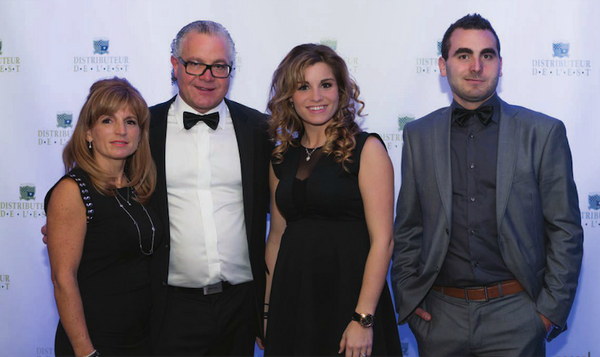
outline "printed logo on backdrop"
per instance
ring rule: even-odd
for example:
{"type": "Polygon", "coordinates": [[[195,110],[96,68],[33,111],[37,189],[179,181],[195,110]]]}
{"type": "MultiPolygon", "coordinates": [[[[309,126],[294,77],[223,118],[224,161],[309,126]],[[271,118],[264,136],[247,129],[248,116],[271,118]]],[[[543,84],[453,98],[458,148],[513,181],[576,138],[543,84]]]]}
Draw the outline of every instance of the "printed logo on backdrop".
{"type": "Polygon", "coordinates": [[[6,73],[16,73],[20,72],[20,57],[16,56],[3,56],[3,53],[6,52],[3,48],[3,41],[0,37],[0,75],[6,73]]]}
{"type": "Polygon", "coordinates": [[[600,226],[600,192],[591,192],[588,194],[587,203],[588,205],[587,210],[582,210],[581,215],[582,223],[584,227],[597,228],[600,226]]]}
{"type": "Polygon", "coordinates": [[[410,114],[402,114],[397,117],[397,132],[379,133],[385,143],[387,148],[390,153],[395,150],[401,150],[403,141],[402,133],[404,126],[409,122],[415,120],[415,116],[410,114]]]}
{"type": "Polygon", "coordinates": [[[9,291],[10,283],[10,276],[7,274],[0,274],[0,292],[7,291],[9,291]]]}
{"type": "Polygon", "coordinates": [[[36,186],[32,183],[22,183],[18,188],[18,194],[15,193],[13,200],[5,201],[0,201],[0,218],[17,219],[40,218],[45,217],[43,202],[37,202],[36,191],[36,186]]]}
{"type": "Polygon", "coordinates": [[[79,73],[114,74],[118,74],[129,71],[129,56],[109,56],[110,52],[110,39],[102,37],[100,38],[94,38],[91,42],[92,52],[91,50],[91,55],[75,56],[73,61],[74,67],[74,72],[79,73]]]}
{"type": "Polygon", "coordinates": [[[54,357],[55,355],[54,351],[52,347],[37,347],[36,350],[35,356],[38,357],[54,357]]]}
{"type": "Polygon", "coordinates": [[[353,56],[347,56],[342,53],[338,52],[338,42],[337,38],[322,37],[320,41],[320,45],[321,44],[329,47],[338,53],[345,61],[349,71],[352,74],[356,74],[360,68],[359,61],[359,57],[353,56]]]}
{"type": "Polygon", "coordinates": [[[73,129],[73,114],[69,111],[60,111],[62,112],[57,112],[55,122],[56,124],[45,129],[37,129],[37,142],[39,146],[51,146],[55,145],[64,146],[71,137],[73,129]]]}
{"type": "Polygon", "coordinates": [[[442,44],[441,40],[437,40],[436,47],[431,46],[431,51],[425,56],[416,58],[416,70],[418,74],[428,75],[429,74],[439,74],[439,58],[441,55],[441,48],[442,44]],[[437,52],[433,52],[435,48],[437,52]]]}
{"type": "Polygon", "coordinates": [[[35,200],[35,186],[32,184],[21,184],[20,189],[20,198],[18,199],[27,201],[31,200],[35,200]]]}
{"type": "Polygon", "coordinates": [[[583,57],[578,53],[572,54],[572,49],[575,53],[575,47],[569,42],[565,40],[558,40],[548,44],[549,50],[546,55],[547,58],[537,59],[532,59],[532,76],[539,76],[572,77],[589,77],[592,69],[592,61],[588,58],[583,57]]]}
{"type": "Polygon", "coordinates": [[[108,54],[109,40],[107,39],[96,39],[93,41],[94,53],[95,54],[104,55],[108,54]]]}

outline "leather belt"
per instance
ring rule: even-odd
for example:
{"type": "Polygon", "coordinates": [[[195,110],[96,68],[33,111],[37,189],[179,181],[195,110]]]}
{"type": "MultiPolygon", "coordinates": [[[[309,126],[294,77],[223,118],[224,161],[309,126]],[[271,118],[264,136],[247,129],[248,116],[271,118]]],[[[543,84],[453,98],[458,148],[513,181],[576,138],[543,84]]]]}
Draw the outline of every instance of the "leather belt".
{"type": "Polygon", "coordinates": [[[524,291],[523,286],[516,280],[510,280],[488,286],[459,288],[435,286],[432,289],[441,293],[455,298],[464,299],[467,301],[489,301],[489,300],[518,293],[524,291]]]}
{"type": "Polygon", "coordinates": [[[205,286],[205,287],[198,288],[180,287],[168,285],[169,289],[176,292],[193,293],[197,294],[200,293],[204,295],[210,295],[223,292],[233,286],[229,283],[225,281],[222,281],[217,283],[205,286]]]}

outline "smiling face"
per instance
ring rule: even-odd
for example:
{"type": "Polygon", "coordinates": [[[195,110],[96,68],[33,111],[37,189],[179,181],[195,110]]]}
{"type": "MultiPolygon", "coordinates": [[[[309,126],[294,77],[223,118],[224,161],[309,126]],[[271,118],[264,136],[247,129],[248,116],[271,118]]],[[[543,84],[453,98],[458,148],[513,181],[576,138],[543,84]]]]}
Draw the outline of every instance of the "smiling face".
{"type": "MultiPolygon", "coordinates": [[[[172,56],[171,61],[179,89],[179,94],[185,102],[200,113],[205,113],[219,105],[229,90],[230,78],[214,78],[208,69],[202,76],[195,76],[187,74],[184,65],[179,59],[172,56]]],[[[230,60],[231,56],[230,52],[230,48],[226,39],[219,35],[213,35],[201,33],[189,32],[182,41],[181,50],[181,57],[183,61],[192,61],[205,64],[224,64],[231,65],[230,60]]]]}
{"type": "Polygon", "coordinates": [[[92,128],[87,131],[86,140],[92,143],[94,160],[100,167],[109,172],[115,167],[125,164],[125,160],[136,151],[139,143],[141,130],[138,124],[138,120],[128,107],[124,107],[112,115],[103,115],[98,118],[92,128]]]}
{"type": "Polygon", "coordinates": [[[334,115],[338,109],[339,97],[338,84],[330,67],[322,61],[307,68],[304,74],[304,82],[299,83],[291,99],[297,113],[303,121],[304,126],[322,126],[328,123],[334,115]]]}
{"type": "Polygon", "coordinates": [[[466,30],[458,27],[450,36],[450,45],[447,61],[440,57],[439,64],[441,75],[447,77],[455,100],[466,109],[475,109],[495,93],[499,79],[502,75],[502,60],[498,54],[496,38],[489,30],[466,30]]]}

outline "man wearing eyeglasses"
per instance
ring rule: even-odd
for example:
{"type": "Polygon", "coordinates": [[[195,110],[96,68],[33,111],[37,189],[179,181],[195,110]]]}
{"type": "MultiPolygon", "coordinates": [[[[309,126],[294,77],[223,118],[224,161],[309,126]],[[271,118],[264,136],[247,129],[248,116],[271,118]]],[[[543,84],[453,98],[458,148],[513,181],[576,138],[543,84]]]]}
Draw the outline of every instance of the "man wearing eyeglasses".
{"type": "Polygon", "coordinates": [[[153,202],[163,221],[169,228],[153,258],[153,300],[152,333],[155,355],[253,355],[255,336],[261,337],[262,307],[265,282],[264,244],[268,203],[268,167],[270,148],[264,125],[266,117],[257,111],[225,98],[229,88],[235,57],[235,45],[226,29],[218,23],[207,21],[195,21],[181,29],[172,43],[172,81],[178,85],[178,94],[170,100],[151,108],[150,142],[159,175],[153,202]]]}

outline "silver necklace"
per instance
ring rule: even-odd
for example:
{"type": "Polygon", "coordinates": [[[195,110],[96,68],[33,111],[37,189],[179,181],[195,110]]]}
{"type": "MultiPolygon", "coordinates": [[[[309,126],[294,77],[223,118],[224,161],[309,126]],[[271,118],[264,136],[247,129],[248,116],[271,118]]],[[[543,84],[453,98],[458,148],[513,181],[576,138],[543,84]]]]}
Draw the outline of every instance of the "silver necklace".
{"type": "Polygon", "coordinates": [[[119,197],[125,201],[128,205],[129,206],[131,206],[130,199],[130,193],[129,195],[130,189],[127,189],[127,198],[124,198],[116,188],[115,190],[116,192],[119,197]]]}
{"type": "MultiPolygon", "coordinates": [[[[115,194],[115,198],[121,208],[130,218],[133,222],[135,226],[138,233],[138,240],[140,249],[143,254],[147,256],[153,254],[153,250],[155,241],[155,227],[153,222],[149,214],[144,205],[140,203],[142,208],[149,220],[151,224],[152,235],[151,242],[151,246],[149,252],[146,252],[143,250],[141,238],[141,232],[137,221],[133,217],[127,210],[115,194]]],[[[123,198],[123,196],[116,190],[119,197],[121,197],[130,207],[131,205],[128,199],[129,199],[129,191],[133,189],[128,187],[127,194],[127,199],[123,198]]],[[[133,197],[135,197],[135,192],[133,192],[133,197]]]]}
{"type": "Polygon", "coordinates": [[[319,147],[315,147],[315,148],[309,150],[308,148],[304,147],[307,156],[306,157],[306,161],[309,161],[311,159],[311,155],[318,149],[319,149],[319,147]]]}

